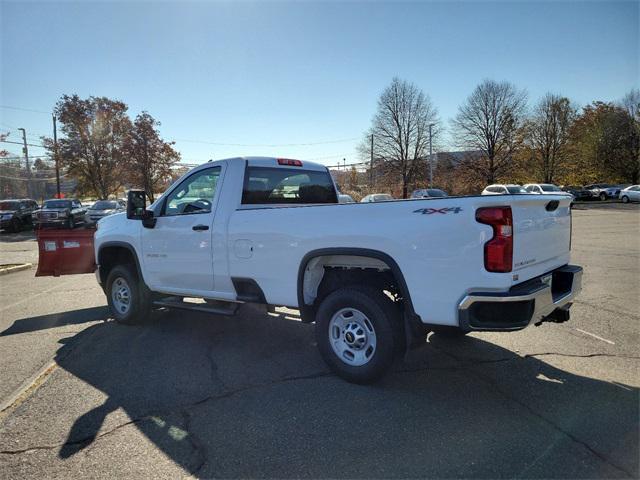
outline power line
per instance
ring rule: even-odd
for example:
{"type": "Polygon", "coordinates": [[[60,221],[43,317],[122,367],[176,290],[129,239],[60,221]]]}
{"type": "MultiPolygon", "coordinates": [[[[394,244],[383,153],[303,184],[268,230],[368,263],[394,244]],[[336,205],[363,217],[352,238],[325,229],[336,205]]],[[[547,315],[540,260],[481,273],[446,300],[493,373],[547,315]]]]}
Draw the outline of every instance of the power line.
{"type": "Polygon", "coordinates": [[[23,111],[37,113],[45,114],[49,115],[52,113],[38,110],[20,107],[9,106],[5,105],[0,105],[0,108],[8,109],[13,110],[23,111]]]}
{"type": "MultiPolygon", "coordinates": [[[[7,143],[20,145],[24,145],[24,143],[22,142],[17,142],[6,140],[0,140],[1,143],[7,143]]],[[[44,145],[40,144],[32,144],[28,143],[25,145],[29,146],[42,148],[46,148],[44,145]]]]}
{"type": "Polygon", "coordinates": [[[354,137],[352,138],[313,142],[301,143],[279,144],[252,144],[230,143],[224,143],[201,140],[179,139],[173,139],[177,142],[197,143],[221,146],[253,147],[285,147],[304,146],[323,145],[328,144],[343,143],[351,141],[358,140],[359,137],[354,137]]]}

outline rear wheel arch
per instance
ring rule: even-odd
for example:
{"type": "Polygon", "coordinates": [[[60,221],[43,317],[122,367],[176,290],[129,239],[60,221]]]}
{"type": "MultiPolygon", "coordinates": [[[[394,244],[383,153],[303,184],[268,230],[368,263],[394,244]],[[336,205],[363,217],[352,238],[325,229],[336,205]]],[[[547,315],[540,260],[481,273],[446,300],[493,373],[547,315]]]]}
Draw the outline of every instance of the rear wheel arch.
{"type": "MultiPolygon", "coordinates": [[[[387,274],[393,281],[402,299],[405,315],[412,317],[417,317],[414,310],[408,288],[403,274],[397,263],[390,255],[377,250],[361,248],[327,248],[312,251],[306,254],[301,261],[298,272],[297,291],[298,303],[303,321],[309,323],[314,321],[317,307],[321,298],[318,293],[322,294],[321,290],[324,279],[324,266],[323,259],[330,257],[362,257],[380,262],[388,268],[387,274]],[[309,295],[305,295],[305,284],[308,290],[316,288],[316,297],[309,303],[309,295]]],[[[325,292],[325,296],[329,294],[332,290],[325,292]]],[[[381,282],[383,277],[377,277],[381,282]]],[[[364,272],[360,266],[360,272],[364,272]]]]}

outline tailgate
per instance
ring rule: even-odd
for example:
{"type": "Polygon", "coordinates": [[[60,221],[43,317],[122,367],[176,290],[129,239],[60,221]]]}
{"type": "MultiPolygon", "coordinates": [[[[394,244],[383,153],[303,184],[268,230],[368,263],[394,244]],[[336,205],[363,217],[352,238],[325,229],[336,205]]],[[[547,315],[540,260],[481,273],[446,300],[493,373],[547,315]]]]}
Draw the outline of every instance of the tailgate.
{"type": "Polygon", "coordinates": [[[513,196],[512,209],[514,228],[513,270],[515,272],[537,265],[544,266],[547,271],[564,264],[570,250],[571,234],[571,197],[563,195],[528,195],[526,196],[513,196]]]}
{"type": "Polygon", "coordinates": [[[95,269],[94,236],[95,229],[79,229],[69,230],[53,229],[51,230],[39,230],[37,234],[39,258],[36,276],[55,276],[86,273],[93,273],[95,269]]]}

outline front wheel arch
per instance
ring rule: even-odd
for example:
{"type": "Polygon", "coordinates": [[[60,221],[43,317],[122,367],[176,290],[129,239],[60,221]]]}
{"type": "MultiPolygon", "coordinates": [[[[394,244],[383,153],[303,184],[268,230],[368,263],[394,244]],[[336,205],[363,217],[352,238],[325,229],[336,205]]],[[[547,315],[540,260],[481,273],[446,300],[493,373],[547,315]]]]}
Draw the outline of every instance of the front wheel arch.
{"type": "Polygon", "coordinates": [[[101,284],[104,285],[111,270],[118,265],[131,264],[140,281],[145,284],[144,278],[137,253],[133,246],[125,242],[114,241],[112,242],[106,242],[100,246],[96,259],[100,269],[99,271],[101,284]]]}

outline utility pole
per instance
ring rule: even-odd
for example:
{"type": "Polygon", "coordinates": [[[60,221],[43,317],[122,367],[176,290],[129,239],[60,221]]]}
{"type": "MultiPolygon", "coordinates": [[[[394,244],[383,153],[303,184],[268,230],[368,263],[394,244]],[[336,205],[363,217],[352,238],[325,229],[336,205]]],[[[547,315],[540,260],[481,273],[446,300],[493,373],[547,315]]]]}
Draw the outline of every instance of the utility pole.
{"type": "Polygon", "coordinates": [[[433,180],[432,149],[432,128],[435,124],[431,123],[429,125],[429,188],[433,188],[433,180]]]}
{"type": "Polygon", "coordinates": [[[372,190],[373,186],[374,173],[373,171],[374,155],[373,151],[374,145],[374,136],[375,135],[371,134],[370,147],[370,187],[372,190]]]}
{"type": "Polygon", "coordinates": [[[57,137],[56,116],[52,114],[53,126],[54,152],[55,169],[56,177],[56,184],[57,198],[61,198],[60,193],[61,195],[60,188],[60,176],[59,167],[58,150],[57,137]]]}
{"type": "Polygon", "coordinates": [[[22,131],[23,141],[23,152],[25,156],[26,161],[27,179],[27,196],[31,198],[31,173],[29,161],[26,134],[26,130],[23,128],[18,128],[19,131],[22,131]]]}

